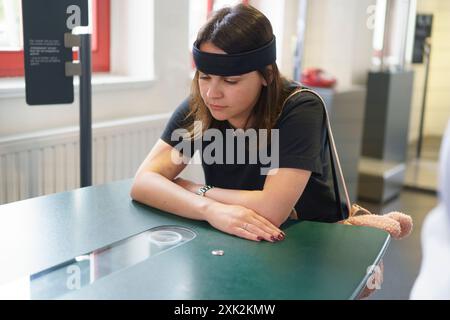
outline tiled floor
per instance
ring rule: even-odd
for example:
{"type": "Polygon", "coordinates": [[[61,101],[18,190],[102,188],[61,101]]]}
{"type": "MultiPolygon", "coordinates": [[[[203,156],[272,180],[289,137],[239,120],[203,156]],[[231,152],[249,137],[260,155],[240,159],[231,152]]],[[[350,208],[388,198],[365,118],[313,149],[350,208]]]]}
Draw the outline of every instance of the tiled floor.
{"type": "Polygon", "coordinates": [[[407,169],[405,180],[406,188],[401,193],[399,197],[385,204],[379,204],[363,202],[358,203],[375,213],[386,213],[390,211],[400,211],[410,215],[413,219],[414,227],[412,234],[408,238],[401,240],[392,240],[383,259],[384,263],[384,281],[380,290],[373,293],[369,298],[370,300],[385,299],[408,299],[415,280],[419,272],[421,263],[421,231],[423,222],[425,217],[437,203],[437,196],[434,194],[437,189],[438,165],[439,151],[441,139],[438,137],[425,137],[420,162],[415,159],[416,146],[413,144],[409,147],[407,169]]]}
{"type": "Polygon", "coordinates": [[[423,140],[421,155],[419,159],[416,158],[417,144],[412,142],[408,149],[408,157],[405,176],[405,186],[409,188],[428,191],[436,192],[438,180],[438,167],[439,151],[442,137],[434,136],[426,136],[423,140]]]}
{"type": "MultiPolygon", "coordinates": [[[[430,160],[434,160],[434,161],[438,160],[439,155],[439,151],[442,139],[442,136],[424,136],[422,144],[421,159],[430,160]]],[[[408,159],[412,159],[416,157],[417,149],[417,142],[412,142],[408,147],[408,159]]]]}
{"type": "Polygon", "coordinates": [[[437,197],[433,194],[410,190],[403,190],[399,197],[383,205],[379,205],[371,203],[361,202],[358,203],[375,213],[386,213],[390,211],[401,211],[408,214],[413,218],[414,224],[414,228],[412,233],[408,238],[401,240],[392,240],[383,259],[384,263],[384,282],[381,289],[372,294],[369,299],[408,299],[412,287],[420,269],[421,259],[421,232],[422,224],[426,215],[437,203],[437,197]]]}
{"type": "Polygon", "coordinates": [[[425,191],[436,192],[437,188],[438,180],[438,162],[435,160],[420,159],[420,160],[415,159],[408,162],[406,168],[405,179],[404,184],[409,188],[416,189],[420,189],[425,191]]]}

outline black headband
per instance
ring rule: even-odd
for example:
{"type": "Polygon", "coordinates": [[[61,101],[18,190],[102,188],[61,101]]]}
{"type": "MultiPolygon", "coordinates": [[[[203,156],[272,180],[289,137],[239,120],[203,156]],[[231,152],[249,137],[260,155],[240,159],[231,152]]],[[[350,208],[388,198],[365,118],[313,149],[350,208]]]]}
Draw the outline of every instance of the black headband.
{"type": "Polygon", "coordinates": [[[272,40],[264,46],[257,49],[245,52],[233,54],[217,54],[200,51],[197,41],[194,43],[193,50],[193,56],[197,69],[204,73],[213,75],[226,76],[231,76],[243,74],[261,69],[268,65],[273,64],[276,60],[276,46],[275,35],[272,40]]]}

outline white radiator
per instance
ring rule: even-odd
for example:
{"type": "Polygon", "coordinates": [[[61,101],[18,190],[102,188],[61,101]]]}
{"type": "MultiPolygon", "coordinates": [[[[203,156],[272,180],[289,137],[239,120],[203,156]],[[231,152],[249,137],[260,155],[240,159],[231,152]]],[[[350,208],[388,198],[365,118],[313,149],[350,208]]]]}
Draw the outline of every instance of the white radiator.
{"type": "MultiPolygon", "coordinates": [[[[79,131],[77,127],[66,128],[0,139],[0,204],[26,199],[32,197],[74,189],[80,187],[79,166],[79,131]]],[[[93,151],[92,168],[93,172],[92,181],[95,185],[133,177],[138,167],[159,137],[171,114],[162,114],[102,123],[93,125],[93,151]]]]}

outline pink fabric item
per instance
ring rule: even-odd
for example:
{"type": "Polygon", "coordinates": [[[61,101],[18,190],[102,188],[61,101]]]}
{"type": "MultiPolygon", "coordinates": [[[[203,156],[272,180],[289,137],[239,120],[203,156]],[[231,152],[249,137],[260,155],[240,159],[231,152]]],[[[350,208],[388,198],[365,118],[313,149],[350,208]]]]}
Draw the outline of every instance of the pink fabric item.
{"type": "Polygon", "coordinates": [[[413,227],[413,222],[411,217],[407,215],[400,212],[395,211],[387,214],[385,216],[395,220],[399,222],[401,227],[401,232],[397,239],[400,239],[410,235],[412,231],[413,227]]]}
{"type": "Polygon", "coordinates": [[[365,226],[378,228],[386,231],[395,238],[398,238],[401,234],[401,226],[399,222],[395,220],[390,218],[386,219],[386,216],[373,215],[364,215],[351,217],[346,220],[351,224],[357,226],[365,226]]]}

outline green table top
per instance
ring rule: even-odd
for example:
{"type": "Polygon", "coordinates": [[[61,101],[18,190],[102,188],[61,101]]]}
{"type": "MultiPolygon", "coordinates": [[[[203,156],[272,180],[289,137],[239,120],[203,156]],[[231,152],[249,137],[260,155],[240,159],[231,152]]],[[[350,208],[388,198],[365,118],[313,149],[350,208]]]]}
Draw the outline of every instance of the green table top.
{"type": "Polygon", "coordinates": [[[187,227],[195,232],[197,236],[193,240],[102,278],[80,289],[71,291],[59,297],[65,299],[351,299],[356,297],[368,279],[367,269],[381,260],[391,238],[386,232],[372,228],[323,223],[290,221],[281,227],[286,233],[286,240],[276,243],[249,241],[220,232],[205,222],[185,219],[132,201],[129,195],[132,179],[30,199],[0,206],[0,287],[20,277],[31,275],[74,258],[158,226],[171,225],[187,227]],[[224,250],[224,256],[213,256],[211,251],[217,249],[224,250]]]}

